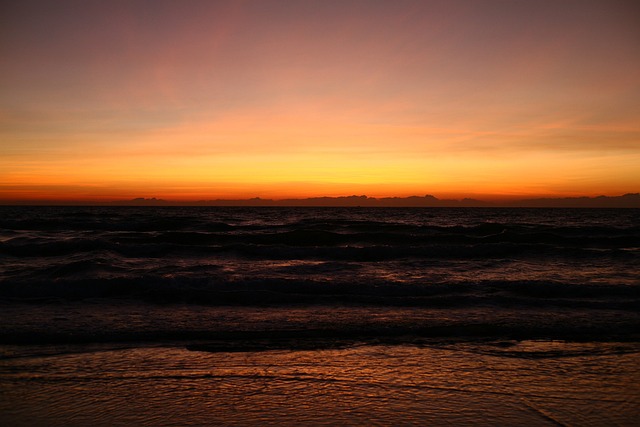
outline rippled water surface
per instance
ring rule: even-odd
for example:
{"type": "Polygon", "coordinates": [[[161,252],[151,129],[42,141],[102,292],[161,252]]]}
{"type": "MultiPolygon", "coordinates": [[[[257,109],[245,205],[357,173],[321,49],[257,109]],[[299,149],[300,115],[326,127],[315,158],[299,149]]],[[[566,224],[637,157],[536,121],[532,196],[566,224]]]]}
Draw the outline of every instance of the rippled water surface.
{"type": "Polygon", "coordinates": [[[532,305],[539,304],[601,305],[610,308],[631,307],[640,300],[639,276],[640,264],[640,213],[635,209],[492,209],[276,208],[106,208],[4,207],[0,209],[0,298],[130,298],[147,301],[222,304],[283,304],[302,302],[428,305],[488,302],[532,305]]]}

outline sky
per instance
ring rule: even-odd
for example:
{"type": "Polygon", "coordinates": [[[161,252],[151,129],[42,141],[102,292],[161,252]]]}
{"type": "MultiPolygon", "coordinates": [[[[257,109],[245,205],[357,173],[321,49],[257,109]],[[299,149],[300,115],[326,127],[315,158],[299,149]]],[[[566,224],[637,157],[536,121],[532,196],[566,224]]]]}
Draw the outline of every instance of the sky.
{"type": "Polygon", "coordinates": [[[51,200],[116,200],[147,196],[182,201],[227,198],[286,198],[364,194],[374,197],[425,195],[454,198],[471,197],[483,199],[617,195],[640,190],[640,6],[637,1],[507,0],[430,1],[282,0],[225,1],[105,0],[1,0],[0,5],[0,201],[51,200]]]}

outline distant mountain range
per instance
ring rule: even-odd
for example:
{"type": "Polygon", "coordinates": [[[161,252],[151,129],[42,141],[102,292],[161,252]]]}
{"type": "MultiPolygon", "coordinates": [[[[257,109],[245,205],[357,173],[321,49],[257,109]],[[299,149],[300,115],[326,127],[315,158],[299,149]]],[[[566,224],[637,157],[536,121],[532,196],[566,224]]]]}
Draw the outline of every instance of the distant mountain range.
{"type": "Polygon", "coordinates": [[[153,198],[138,198],[127,201],[110,202],[109,205],[131,205],[135,206],[148,205],[154,206],[167,205],[212,206],[304,206],[317,207],[328,206],[339,207],[567,207],[590,208],[640,208],[640,193],[631,193],[620,196],[576,197],[562,198],[543,198],[490,202],[467,198],[459,200],[451,199],[439,199],[431,195],[420,196],[376,198],[366,196],[318,197],[299,199],[268,199],[256,198],[235,200],[231,199],[222,199],[187,202],[174,202],[166,200],[153,198]]]}
{"type": "Polygon", "coordinates": [[[341,207],[517,207],[546,208],[550,207],[565,208],[640,208],[640,193],[630,193],[619,196],[577,197],[559,198],[542,198],[494,201],[486,201],[468,198],[460,199],[440,199],[432,195],[403,197],[391,197],[379,198],[364,196],[318,197],[295,199],[265,199],[261,198],[241,199],[223,199],[192,201],[175,201],[156,198],[138,198],[106,202],[33,200],[29,201],[22,201],[0,200],[0,205],[39,205],[60,206],[64,205],[79,206],[229,206],[259,206],[272,207],[276,206],[341,207]]]}

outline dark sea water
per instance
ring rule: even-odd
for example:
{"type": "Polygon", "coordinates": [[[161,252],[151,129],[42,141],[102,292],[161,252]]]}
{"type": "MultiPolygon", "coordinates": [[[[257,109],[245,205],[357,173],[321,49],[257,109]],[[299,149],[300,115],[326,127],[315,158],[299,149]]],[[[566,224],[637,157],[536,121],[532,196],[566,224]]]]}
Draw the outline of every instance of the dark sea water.
{"type": "Polygon", "coordinates": [[[541,308],[558,307],[600,309],[637,310],[640,294],[640,212],[636,210],[506,209],[198,208],[7,207],[0,209],[0,296],[6,301],[74,301],[90,299],[131,300],[138,302],[252,306],[259,305],[278,306],[299,304],[435,307],[478,307],[541,308]]]}
{"type": "Polygon", "coordinates": [[[639,414],[640,352],[640,210],[634,209],[347,208],[83,207],[0,207],[0,389],[7,397],[1,407],[6,425],[158,424],[207,425],[213,407],[225,408],[214,425],[282,424],[283,418],[311,425],[353,424],[475,424],[480,414],[487,424],[596,425],[614,415],[625,426],[639,414]],[[195,405],[190,416],[169,422],[168,408],[180,412],[180,405],[195,405]],[[304,395],[310,412],[285,406],[304,395]],[[466,406],[457,412],[445,405],[452,399],[464,399],[466,406]],[[339,401],[348,406],[340,415],[326,408],[339,401]],[[565,389],[556,374],[570,377],[576,387],[565,389]],[[438,406],[408,407],[406,402],[443,402],[438,406]],[[599,408],[601,418],[584,416],[587,407],[599,408]],[[245,400],[266,384],[261,397],[251,403],[245,400]],[[159,391],[157,384],[179,392],[179,397],[159,391]],[[389,401],[394,386],[404,391],[389,401]],[[158,406],[153,413],[139,408],[158,406]],[[551,389],[535,388],[545,382],[551,389]],[[514,386],[513,375],[523,380],[514,386]]]}

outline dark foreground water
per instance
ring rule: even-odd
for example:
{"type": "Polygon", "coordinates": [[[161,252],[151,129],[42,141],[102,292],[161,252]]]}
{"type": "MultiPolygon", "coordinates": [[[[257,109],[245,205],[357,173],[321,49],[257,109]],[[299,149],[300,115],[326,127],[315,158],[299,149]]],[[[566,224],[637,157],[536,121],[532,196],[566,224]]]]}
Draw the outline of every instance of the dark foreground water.
{"type": "Polygon", "coordinates": [[[360,424],[633,425],[640,415],[640,213],[633,209],[471,209],[124,207],[1,207],[0,216],[0,423],[8,425],[169,425],[360,424]]]}

